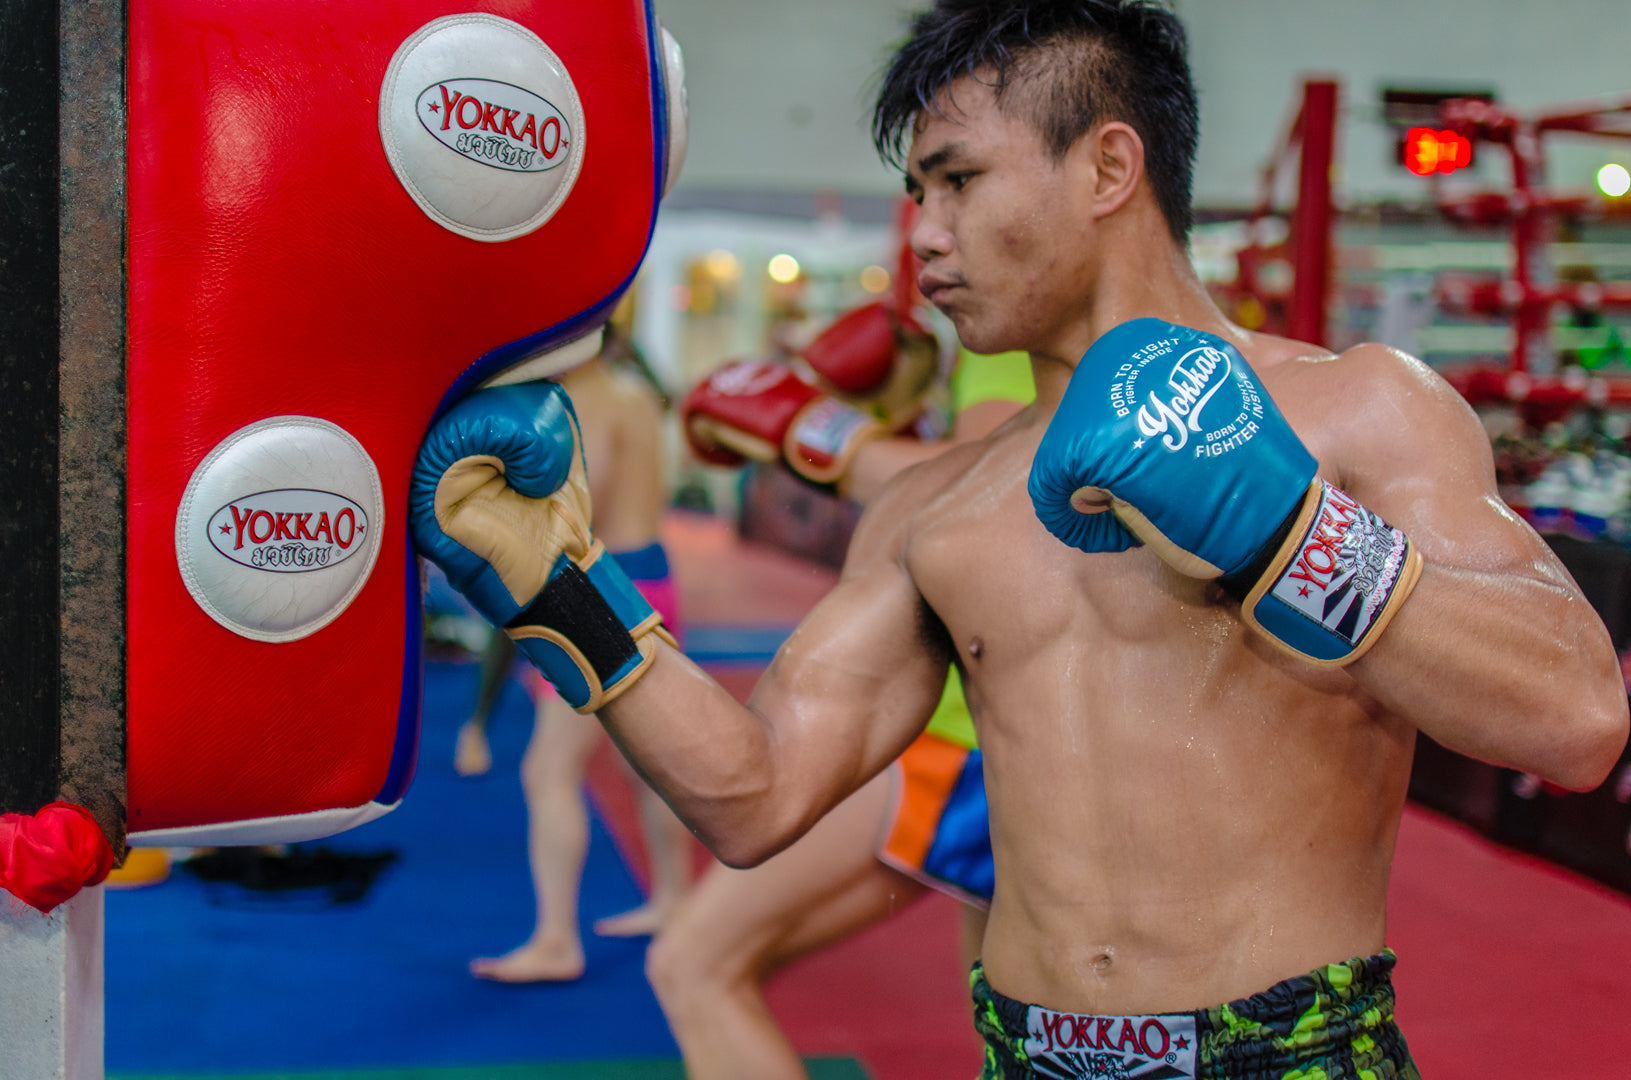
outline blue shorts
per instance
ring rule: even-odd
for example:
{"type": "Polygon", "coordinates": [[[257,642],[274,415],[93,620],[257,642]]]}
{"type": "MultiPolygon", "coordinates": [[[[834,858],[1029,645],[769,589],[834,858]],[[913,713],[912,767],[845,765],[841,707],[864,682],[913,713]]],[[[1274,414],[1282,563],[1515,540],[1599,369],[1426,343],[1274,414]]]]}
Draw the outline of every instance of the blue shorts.
{"type": "Polygon", "coordinates": [[[995,879],[981,751],[926,732],[913,742],[892,767],[896,780],[895,804],[878,850],[878,857],[888,865],[959,900],[982,907],[990,906],[995,879]]]}

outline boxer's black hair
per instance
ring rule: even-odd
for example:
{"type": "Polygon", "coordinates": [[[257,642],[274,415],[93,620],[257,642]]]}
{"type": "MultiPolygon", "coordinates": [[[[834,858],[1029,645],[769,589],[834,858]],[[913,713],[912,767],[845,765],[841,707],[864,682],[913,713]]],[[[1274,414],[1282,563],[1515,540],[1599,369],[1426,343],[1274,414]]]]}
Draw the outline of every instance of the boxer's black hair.
{"type": "Polygon", "coordinates": [[[881,158],[903,167],[905,147],[919,113],[938,114],[938,93],[963,76],[975,76],[991,84],[999,107],[1028,118],[1056,158],[1061,158],[1079,137],[1106,120],[1123,120],[1137,131],[1145,147],[1145,172],[1173,238],[1184,243],[1193,221],[1191,203],[1193,165],[1198,139],[1198,104],[1188,63],[1185,29],[1175,15],[1155,0],[938,0],[934,7],[917,15],[881,78],[872,121],[872,135],[881,158]]]}

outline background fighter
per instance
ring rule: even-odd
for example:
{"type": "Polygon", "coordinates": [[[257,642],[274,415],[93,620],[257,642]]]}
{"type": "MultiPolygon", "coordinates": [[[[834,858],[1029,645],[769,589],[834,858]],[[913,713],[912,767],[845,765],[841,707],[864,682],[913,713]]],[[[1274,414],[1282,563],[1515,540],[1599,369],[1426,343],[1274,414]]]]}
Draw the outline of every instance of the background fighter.
{"type": "MultiPolygon", "coordinates": [[[[805,1066],[764,999],[764,983],[785,966],[900,912],[935,887],[961,901],[961,944],[966,964],[978,955],[993,878],[981,763],[960,682],[954,673],[926,730],[890,769],[869,781],[785,850],[751,870],[714,865],[653,943],[646,969],[694,1080],[782,1080],[807,1076],[805,1066]]],[[[947,440],[872,436],[861,439],[832,485],[863,504],[876,497],[896,473],[961,443],[983,438],[1033,396],[1028,362],[1021,356],[963,356],[952,374],[953,428],[947,440]]],[[[868,392],[905,383],[928,389],[908,373],[923,370],[922,357],[902,347],[895,334],[876,333],[877,305],[841,317],[802,354],[822,382],[849,387],[857,411],[871,408],[868,392]],[[853,328],[864,319],[873,332],[857,336],[853,328]]],[[[765,412],[776,412],[773,398],[769,410],[733,409],[744,423],[768,435],[765,412]]],[[[712,376],[686,402],[693,417],[713,401],[712,376]]],[[[718,447],[693,445],[706,460],[718,447]]],[[[803,393],[813,399],[820,391],[810,385],[803,393]]]]}

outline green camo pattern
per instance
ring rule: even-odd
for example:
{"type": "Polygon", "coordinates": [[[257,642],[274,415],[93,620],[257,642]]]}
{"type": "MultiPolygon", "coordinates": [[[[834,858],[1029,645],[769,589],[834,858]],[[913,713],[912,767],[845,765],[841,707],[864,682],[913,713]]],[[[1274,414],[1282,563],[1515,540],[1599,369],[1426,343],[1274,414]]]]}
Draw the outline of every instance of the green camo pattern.
{"type": "MultiPolygon", "coordinates": [[[[1262,993],[1195,1013],[1198,1041],[1196,1080],[1422,1080],[1393,1017],[1394,997],[1390,974],[1396,960],[1390,949],[1375,956],[1349,960],[1283,982],[1262,993]]],[[[985,1042],[985,1064],[979,1080],[1038,1080],[1058,1074],[1036,1071],[1024,1052],[1028,1006],[994,992],[977,962],[970,976],[976,1030],[985,1042]]]]}

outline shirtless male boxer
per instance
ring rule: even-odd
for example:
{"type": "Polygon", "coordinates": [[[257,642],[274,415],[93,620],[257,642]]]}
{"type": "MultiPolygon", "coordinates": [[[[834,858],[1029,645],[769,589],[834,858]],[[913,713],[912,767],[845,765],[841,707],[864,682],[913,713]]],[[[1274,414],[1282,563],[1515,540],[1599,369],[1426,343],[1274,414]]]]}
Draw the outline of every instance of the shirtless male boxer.
{"type": "MultiPolygon", "coordinates": [[[[978,956],[989,898],[991,858],[985,799],[967,706],[955,672],[928,728],[896,763],[851,795],[788,848],[750,870],[714,864],[663,927],[648,952],[647,971],[693,1080],[800,1080],[809,1074],[764,999],[764,980],[799,958],[829,947],[902,911],[935,887],[962,902],[960,943],[966,964],[978,956]]],[[[951,377],[954,425],[947,440],[879,436],[861,442],[831,486],[864,506],[876,497],[895,474],[959,444],[985,437],[1035,395],[1025,356],[963,357],[951,377]]],[[[786,432],[763,424],[778,414],[777,402],[747,392],[733,403],[765,442],[784,447],[786,432]]],[[[845,366],[833,375],[854,386],[853,371],[872,360],[847,349],[824,349],[807,359],[818,376],[833,357],[845,366]]],[[[686,418],[718,405],[719,380],[711,377],[692,391],[681,411],[686,418]]],[[[738,364],[721,367],[727,386],[738,364]]]]}
{"type": "Polygon", "coordinates": [[[924,208],[912,235],[923,290],[976,352],[1023,348],[1031,354],[1038,400],[989,438],[902,473],[866,512],[839,581],[785,644],[744,706],[662,641],[619,584],[597,573],[583,538],[531,525],[580,499],[568,480],[573,428],[548,388],[461,403],[426,439],[415,484],[416,538],[511,635],[587,636],[585,612],[604,609],[629,632],[591,668],[538,648],[535,660],[596,707],[621,749],[722,861],[748,867],[775,854],[896,757],[924,726],[951,663],[960,667],[984,755],[997,881],[981,962],[972,973],[976,1025],[987,1045],[984,1076],[1416,1077],[1394,1017],[1384,920],[1387,880],[1417,729],[1456,750],[1578,790],[1600,784],[1626,741],[1627,698],[1607,632],[1547,546],[1498,500],[1487,438],[1466,403],[1420,362],[1378,345],[1340,354],[1235,328],[1213,306],[1184,253],[1196,114],[1181,25],[1165,9],[1136,0],[980,4],[948,0],[917,19],[882,81],[873,129],[886,155],[908,138],[906,184],[924,208]],[[1360,625],[1286,622],[1283,585],[1316,558],[1366,590],[1360,625]],[[1240,426],[1204,455],[1154,455],[1183,441],[1189,420],[1215,423],[1213,393],[1240,426]],[[1142,372],[1134,400],[1108,378],[1126,366],[1142,372]],[[1337,514],[1352,536],[1314,552],[1337,514]],[[1319,513],[1280,518],[1289,492],[1319,513]],[[1368,562],[1393,544],[1385,576],[1368,562]],[[1147,414],[1152,446],[1134,445],[1147,414]]]}

